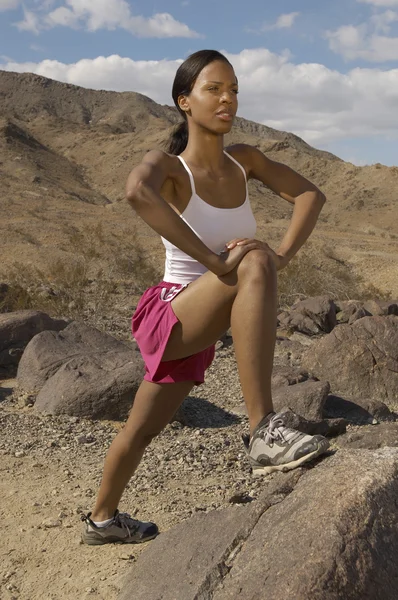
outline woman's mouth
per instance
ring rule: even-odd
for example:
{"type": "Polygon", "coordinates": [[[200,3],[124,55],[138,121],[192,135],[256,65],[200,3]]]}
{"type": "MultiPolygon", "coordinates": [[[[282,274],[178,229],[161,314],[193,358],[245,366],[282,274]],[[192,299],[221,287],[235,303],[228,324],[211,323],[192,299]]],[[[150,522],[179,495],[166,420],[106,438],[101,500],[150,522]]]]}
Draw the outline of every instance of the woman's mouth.
{"type": "Polygon", "coordinates": [[[216,114],[217,117],[224,121],[232,121],[233,117],[233,115],[227,112],[221,112],[216,114]]]}

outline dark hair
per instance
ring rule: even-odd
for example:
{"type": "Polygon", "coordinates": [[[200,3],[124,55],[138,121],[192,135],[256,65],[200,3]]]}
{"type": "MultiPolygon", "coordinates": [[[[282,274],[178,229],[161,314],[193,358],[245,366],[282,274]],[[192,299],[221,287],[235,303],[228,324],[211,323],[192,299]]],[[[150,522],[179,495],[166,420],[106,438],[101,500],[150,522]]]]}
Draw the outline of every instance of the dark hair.
{"type": "Polygon", "coordinates": [[[172,96],[177,109],[182,116],[184,120],[177,125],[171,135],[167,143],[167,152],[171,154],[177,155],[181,154],[186,147],[188,142],[188,127],[187,118],[185,112],[181,110],[178,104],[178,97],[182,95],[189,95],[199,74],[206,66],[215,61],[223,61],[233,67],[224,55],[215,50],[201,50],[190,55],[179,67],[176,73],[172,89],[172,96]]]}

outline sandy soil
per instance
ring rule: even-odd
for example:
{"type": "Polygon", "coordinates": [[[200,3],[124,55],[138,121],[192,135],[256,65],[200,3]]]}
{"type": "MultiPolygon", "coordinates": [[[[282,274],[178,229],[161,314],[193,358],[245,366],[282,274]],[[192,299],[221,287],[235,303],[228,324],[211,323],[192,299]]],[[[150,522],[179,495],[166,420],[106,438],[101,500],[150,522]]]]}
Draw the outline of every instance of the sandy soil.
{"type": "MultiPolygon", "coordinates": [[[[30,398],[13,391],[15,380],[3,381],[0,390],[0,432],[1,476],[0,481],[2,536],[0,555],[0,580],[3,586],[1,599],[36,600],[68,600],[72,598],[116,600],[125,574],[144,547],[135,545],[111,545],[91,548],[80,543],[80,514],[91,510],[101,476],[104,457],[111,441],[122,424],[115,422],[93,422],[66,416],[58,417],[39,415],[29,403],[30,398]]],[[[249,497],[254,500],[270,479],[260,480],[252,478],[240,435],[248,432],[232,348],[220,348],[204,385],[197,388],[188,403],[187,424],[171,423],[151,445],[123,497],[120,509],[145,520],[155,520],[162,532],[198,511],[208,511],[227,506],[230,502],[249,497]]]]}

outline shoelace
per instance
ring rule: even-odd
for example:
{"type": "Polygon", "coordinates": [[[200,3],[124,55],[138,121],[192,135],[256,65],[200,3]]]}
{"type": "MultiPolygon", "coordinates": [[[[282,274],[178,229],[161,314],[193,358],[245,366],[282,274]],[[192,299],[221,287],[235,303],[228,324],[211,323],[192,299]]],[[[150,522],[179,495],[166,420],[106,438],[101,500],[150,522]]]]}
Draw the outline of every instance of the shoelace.
{"type": "Polygon", "coordinates": [[[132,536],[134,534],[139,531],[140,522],[134,519],[127,513],[118,513],[114,519],[114,523],[121,526],[128,536],[132,536]]]}
{"type": "Polygon", "coordinates": [[[293,442],[295,438],[298,438],[301,434],[297,431],[286,427],[283,418],[283,417],[280,413],[274,415],[270,420],[267,425],[262,426],[257,432],[264,440],[266,444],[272,445],[274,440],[279,440],[285,443],[293,442]]]}

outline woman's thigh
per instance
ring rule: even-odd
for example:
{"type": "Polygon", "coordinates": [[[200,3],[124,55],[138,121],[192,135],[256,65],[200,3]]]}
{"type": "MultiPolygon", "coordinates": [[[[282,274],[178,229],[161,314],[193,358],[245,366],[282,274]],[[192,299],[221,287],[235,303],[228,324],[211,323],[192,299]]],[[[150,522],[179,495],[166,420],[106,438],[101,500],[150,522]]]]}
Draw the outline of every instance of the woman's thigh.
{"type": "Polygon", "coordinates": [[[216,342],[225,332],[229,328],[232,305],[237,292],[237,275],[236,270],[221,278],[210,272],[206,273],[193,282],[171,302],[172,308],[179,321],[174,327],[170,335],[163,357],[165,361],[178,359],[195,354],[207,348],[216,342]]]}

